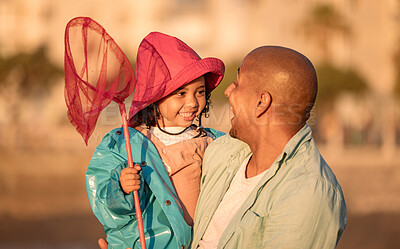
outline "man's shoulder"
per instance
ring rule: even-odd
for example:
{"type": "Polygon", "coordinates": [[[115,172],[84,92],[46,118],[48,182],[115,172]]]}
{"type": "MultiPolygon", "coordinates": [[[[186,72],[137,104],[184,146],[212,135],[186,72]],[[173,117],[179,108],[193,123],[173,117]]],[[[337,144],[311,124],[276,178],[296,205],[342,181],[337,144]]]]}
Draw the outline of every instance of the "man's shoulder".
{"type": "Polygon", "coordinates": [[[313,150],[300,151],[290,160],[285,163],[281,170],[284,171],[279,173],[275,176],[278,178],[277,184],[278,183],[280,187],[278,193],[286,198],[293,198],[301,201],[301,199],[308,200],[311,204],[312,202],[319,203],[328,203],[334,201],[339,203],[344,202],[343,192],[339,183],[335,175],[317,149],[311,149],[313,150]]]}
{"type": "Polygon", "coordinates": [[[320,153],[313,140],[308,143],[304,144],[289,163],[292,173],[298,181],[305,183],[306,182],[316,182],[314,181],[322,182],[326,182],[324,183],[332,186],[332,187],[341,189],[335,175],[330,167],[320,153]]]}

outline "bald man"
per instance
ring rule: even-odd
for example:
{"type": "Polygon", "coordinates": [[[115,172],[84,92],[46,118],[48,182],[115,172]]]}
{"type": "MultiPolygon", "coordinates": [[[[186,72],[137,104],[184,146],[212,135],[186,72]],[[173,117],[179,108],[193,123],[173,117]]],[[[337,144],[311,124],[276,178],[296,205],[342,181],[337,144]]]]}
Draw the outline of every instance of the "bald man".
{"type": "Polygon", "coordinates": [[[245,57],[237,73],[237,80],[226,89],[225,94],[228,98],[234,115],[230,134],[216,140],[208,147],[204,156],[200,194],[194,220],[192,248],[241,248],[245,249],[274,248],[313,248],[318,249],[335,248],[347,222],[346,206],[341,188],[333,173],[318,151],[307,122],[317,94],[317,77],[312,63],[302,54],[287,48],[271,46],[256,48],[245,57]]]}
{"type": "MultiPolygon", "coordinates": [[[[255,49],[246,56],[237,73],[237,79],[226,89],[225,94],[229,99],[234,116],[231,121],[232,125],[230,134],[215,140],[206,150],[203,161],[201,188],[194,219],[193,235],[191,249],[209,249],[213,248],[238,249],[285,249],[290,248],[313,249],[324,249],[335,248],[347,222],[346,206],[341,188],[333,173],[318,151],[307,122],[314,104],[317,92],[317,77],[312,63],[303,55],[295,51],[284,47],[267,46],[255,49]]],[[[107,247],[106,241],[102,239],[98,242],[102,249],[107,247]]]]}

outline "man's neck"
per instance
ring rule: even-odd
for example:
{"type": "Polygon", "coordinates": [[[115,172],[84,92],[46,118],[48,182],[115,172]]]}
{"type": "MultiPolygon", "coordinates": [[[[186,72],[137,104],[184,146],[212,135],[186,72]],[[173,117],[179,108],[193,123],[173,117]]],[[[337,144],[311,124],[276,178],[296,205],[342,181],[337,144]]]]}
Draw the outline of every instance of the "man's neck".
{"type": "Polygon", "coordinates": [[[277,158],[282,152],[287,143],[291,138],[294,135],[292,134],[280,131],[274,131],[273,133],[261,132],[256,136],[257,138],[252,141],[248,143],[250,147],[253,154],[251,159],[250,159],[246,169],[246,178],[250,178],[262,173],[266,170],[270,168],[277,158]]]}

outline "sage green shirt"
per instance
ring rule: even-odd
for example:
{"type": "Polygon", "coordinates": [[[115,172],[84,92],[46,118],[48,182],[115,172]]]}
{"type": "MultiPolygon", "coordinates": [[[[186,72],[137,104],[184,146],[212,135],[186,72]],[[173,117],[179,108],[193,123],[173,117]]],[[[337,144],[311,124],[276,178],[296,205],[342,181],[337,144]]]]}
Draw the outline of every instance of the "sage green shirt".
{"type": "MultiPolygon", "coordinates": [[[[306,124],[287,144],[282,152],[271,166],[267,173],[246,200],[227,227],[220,240],[218,248],[238,248],[249,249],[272,248],[276,249],[293,248],[316,249],[335,248],[347,222],[346,206],[341,188],[335,176],[320,154],[312,137],[311,130],[306,124]]],[[[201,184],[201,190],[195,214],[193,232],[192,249],[197,247],[213,215],[229,186],[231,181],[245,158],[251,154],[250,148],[243,142],[226,135],[212,142],[204,154],[201,184]]]]}

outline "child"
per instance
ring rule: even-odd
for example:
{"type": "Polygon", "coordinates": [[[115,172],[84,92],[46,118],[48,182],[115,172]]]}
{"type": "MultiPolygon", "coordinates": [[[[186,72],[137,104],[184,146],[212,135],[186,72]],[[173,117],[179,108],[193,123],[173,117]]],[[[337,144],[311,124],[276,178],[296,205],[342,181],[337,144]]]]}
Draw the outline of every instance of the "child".
{"type": "Polygon", "coordinates": [[[86,175],[88,197],[94,213],[104,226],[109,248],[140,248],[139,238],[132,191],[138,189],[147,248],[188,248],[191,241],[191,227],[200,187],[201,163],[205,147],[223,133],[210,129],[204,129],[200,126],[202,114],[208,114],[209,94],[222,80],[225,66],[219,59],[213,58],[202,59],[189,47],[178,39],[155,31],[144,38],[138,49],[137,64],[137,81],[130,113],[130,126],[129,130],[132,148],[133,159],[136,164],[133,168],[127,167],[127,159],[122,128],[115,129],[107,134],[97,148],[90,162],[86,175]],[[197,116],[200,128],[196,128],[192,123],[197,116]]]}

